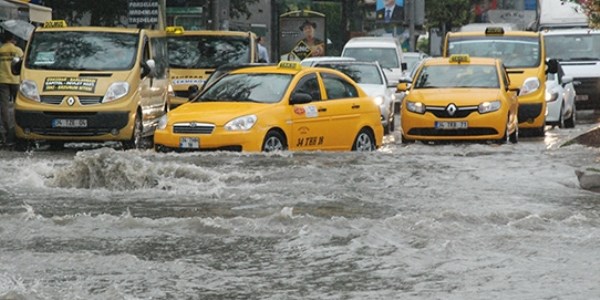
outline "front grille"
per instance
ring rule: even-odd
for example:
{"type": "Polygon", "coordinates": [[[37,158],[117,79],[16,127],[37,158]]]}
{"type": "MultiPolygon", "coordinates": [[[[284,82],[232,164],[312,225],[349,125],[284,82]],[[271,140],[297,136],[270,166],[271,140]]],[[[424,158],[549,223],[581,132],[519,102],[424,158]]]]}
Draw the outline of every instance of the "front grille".
{"type": "Polygon", "coordinates": [[[534,119],[536,118],[541,114],[542,110],[542,104],[538,103],[534,104],[519,104],[518,111],[518,122],[520,123],[528,121],[530,119],[534,119]]]}
{"type": "Polygon", "coordinates": [[[465,106],[461,107],[457,106],[457,108],[453,115],[452,115],[447,111],[447,107],[437,106],[426,106],[426,112],[429,112],[439,118],[464,118],[468,116],[473,112],[477,111],[479,109],[475,106],[465,106]]]}
{"type": "Polygon", "coordinates": [[[478,128],[474,127],[474,128],[461,129],[457,130],[443,130],[432,128],[414,128],[409,131],[408,135],[427,136],[474,136],[495,135],[499,133],[493,128],[478,128]]]}
{"type": "Polygon", "coordinates": [[[103,98],[102,96],[79,96],[79,102],[83,105],[89,105],[96,104],[100,104],[103,98]]]}
{"type": "Polygon", "coordinates": [[[175,133],[188,134],[211,134],[216,126],[214,124],[196,123],[180,123],[178,124],[174,124],[173,128],[173,132],[175,133]]]}
{"type": "Polygon", "coordinates": [[[55,95],[46,95],[44,96],[40,96],[40,99],[42,103],[57,105],[61,103],[64,97],[63,95],[53,96],[55,95]]]}

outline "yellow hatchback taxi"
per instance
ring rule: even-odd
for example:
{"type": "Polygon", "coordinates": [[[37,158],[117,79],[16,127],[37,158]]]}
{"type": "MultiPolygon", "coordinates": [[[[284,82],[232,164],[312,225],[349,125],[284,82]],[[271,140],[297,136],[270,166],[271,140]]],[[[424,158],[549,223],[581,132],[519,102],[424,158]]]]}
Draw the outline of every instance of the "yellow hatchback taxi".
{"type": "Polygon", "coordinates": [[[193,100],[172,110],[160,120],[159,125],[154,137],[155,149],[162,152],[173,150],[225,150],[251,152],[287,150],[340,150],[371,151],[381,146],[383,137],[379,108],[374,99],[370,97],[351,79],[341,72],[326,68],[304,68],[297,62],[284,62],[272,66],[248,67],[233,70],[223,75],[193,100]]]}
{"type": "Polygon", "coordinates": [[[489,58],[476,58],[465,55],[453,55],[449,58],[434,58],[428,59],[422,63],[408,91],[406,83],[399,83],[399,89],[408,93],[403,100],[401,112],[401,121],[402,143],[408,143],[416,140],[427,141],[454,140],[490,140],[499,143],[518,142],[518,102],[517,97],[518,87],[511,85],[509,78],[501,60],[489,58]]]}

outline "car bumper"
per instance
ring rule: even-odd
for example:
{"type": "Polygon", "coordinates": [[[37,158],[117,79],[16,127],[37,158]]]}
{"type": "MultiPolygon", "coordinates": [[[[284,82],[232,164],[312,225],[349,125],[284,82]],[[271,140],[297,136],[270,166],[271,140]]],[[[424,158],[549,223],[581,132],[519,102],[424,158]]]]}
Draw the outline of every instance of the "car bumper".
{"type": "Polygon", "coordinates": [[[538,92],[518,97],[519,104],[518,111],[518,116],[519,128],[539,128],[544,126],[546,121],[545,118],[546,113],[546,109],[545,92],[541,89],[537,91],[538,92]]]}
{"type": "Polygon", "coordinates": [[[172,127],[168,127],[164,129],[156,129],[154,136],[154,143],[157,150],[191,151],[228,150],[236,151],[257,152],[262,151],[262,144],[265,133],[256,130],[244,131],[228,131],[221,127],[215,127],[210,134],[204,134],[174,133],[172,127]],[[198,147],[184,147],[181,143],[184,138],[190,138],[197,139],[198,143],[198,147]]]}

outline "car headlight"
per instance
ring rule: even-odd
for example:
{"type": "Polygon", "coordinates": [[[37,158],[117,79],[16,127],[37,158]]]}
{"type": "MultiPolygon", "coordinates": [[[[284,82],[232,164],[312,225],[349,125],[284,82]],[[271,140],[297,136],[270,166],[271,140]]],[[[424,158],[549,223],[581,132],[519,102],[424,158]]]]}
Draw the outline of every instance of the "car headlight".
{"type": "Polygon", "coordinates": [[[539,79],[535,77],[531,77],[526,79],[520,89],[519,96],[526,95],[535,92],[541,85],[539,79]]]}
{"type": "Polygon", "coordinates": [[[39,102],[41,102],[40,96],[37,88],[37,84],[34,81],[30,80],[23,80],[20,85],[19,90],[22,95],[28,99],[39,102]]]}
{"type": "Polygon", "coordinates": [[[559,95],[558,93],[554,91],[550,91],[546,90],[545,95],[545,100],[548,102],[552,102],[557,100],[559,95]]]}
{"type": "Polygon", "coordinates": [[[382,96],[376,96],[375,98],[374,96],[374,102],[377,104],[375,105],[381,106],[384,102],[384,97],[382,96]]]}
{"type": "Polygon", "coordinates": [[[407,101],[406,104],[407,110],[411,112],[422,114],[426,113],[425,112],[425,106],[423,103],[419,102],[417,102],[407,101]]]}
{"type": "Polygon", "coordinates": [[[168,87],[168,96],[170,97],[174,97],[175,95],[174,89],[172,84],[169,84],[168,87]]]}
{"type": "Polygon", "coordinates": [[[168,122],[168,118],[167,114],[165,114],[159,118],[157,126],[157,129],[164,130],[167,126],[168,122]]]}
{"type": "Polygon", "coordinates": [[[501,102],[499,100],[495,100],[495,101],[484,102],[479,104],[478,107],[478,112],[481,114],[492,112],[499,110],[501,106],[501,102]]]}
{"type": "Polygon", "coordinates": [[[117,100],[123,97],[128,94],[129,90],[129,84],[126,82],[113,82],[109,87],[101,103],[105,103],[117,100]]]}
{"type": "Polygon", "coordinates": [[[245,131],[251,129],[256,123],[257,119],[256,115],[248,115],[246,116],[242,116],[234,119],[225,124],[224,128],[229,131],[245,131]]]}

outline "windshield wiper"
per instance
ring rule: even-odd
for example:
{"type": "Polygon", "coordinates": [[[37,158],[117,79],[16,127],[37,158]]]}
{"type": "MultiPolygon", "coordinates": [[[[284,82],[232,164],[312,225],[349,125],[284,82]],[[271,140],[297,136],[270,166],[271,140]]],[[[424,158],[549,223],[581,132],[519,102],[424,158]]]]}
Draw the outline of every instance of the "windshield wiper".
{"type": "Polygon", "coordinates": [[[600,60],[599,58],[595,57],[575,57],[573,58],[568,59],[571,61],[593,61],[600,60]]]}

